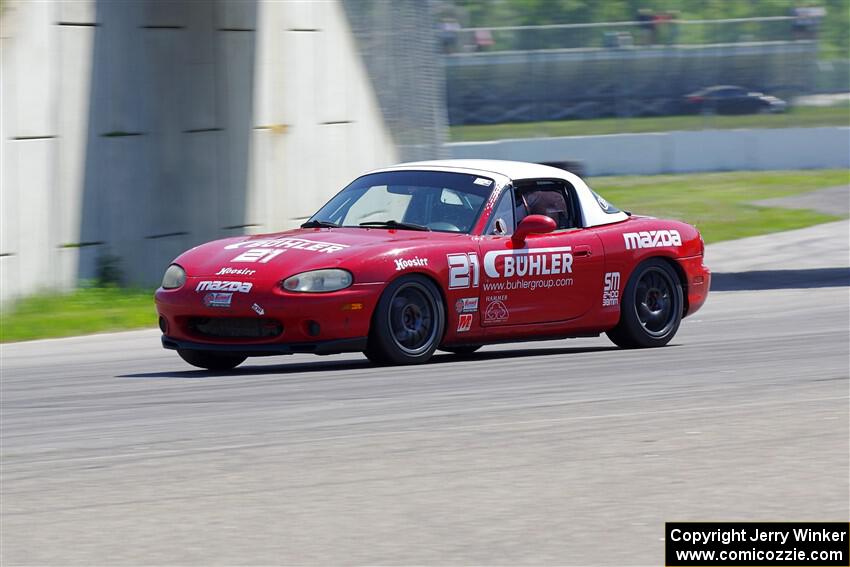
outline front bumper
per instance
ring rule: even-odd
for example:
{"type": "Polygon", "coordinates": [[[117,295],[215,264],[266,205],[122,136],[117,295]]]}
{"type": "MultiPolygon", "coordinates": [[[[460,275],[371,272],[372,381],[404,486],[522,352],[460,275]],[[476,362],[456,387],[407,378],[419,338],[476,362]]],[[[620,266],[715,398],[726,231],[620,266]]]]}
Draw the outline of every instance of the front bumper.
{"type": "Polygon", "coordinates": [[[248,356],[270,356],[303,353],[322,355],[336,354],[347,352],[361,352],[366,349],[367,337],[362,337],[320,341],[315,342],[282,344],[278,343],[264,344],[230,344],[202,343],[175,339],[162,334],[161,340],[163,348],[174,350],[197,350],[236,354],[248,356]]]}
{"type": "MultiPolygon", "coordinates": [[[[230,305],[223,308],[206,306],[203,300],[205,292],[194,292],[196,283],[190,280],[183,288],[176,290],[157,290],[156,303],[163,337],[178,348],[191,348],[195,350],[229,350],[233,352],[263,352],[279,354],[294,352],[312,352],[329,350],[328,345],[347,340],[356,341],[368,336],[372,312],[382,289],[381,284],[357,284],[344,290],[322,294],[293,294],[270,289],[264,291],[258,284],[248,293],[233,293],[230,305]],[[232,333],[226,327],[232,324],[240,329],[232,333]],[[242,332],[253,327],[254,321],[258,328],[251,332],[242,332]]],[[[337,347],[336,352],[362,349],[337,347]]]]}

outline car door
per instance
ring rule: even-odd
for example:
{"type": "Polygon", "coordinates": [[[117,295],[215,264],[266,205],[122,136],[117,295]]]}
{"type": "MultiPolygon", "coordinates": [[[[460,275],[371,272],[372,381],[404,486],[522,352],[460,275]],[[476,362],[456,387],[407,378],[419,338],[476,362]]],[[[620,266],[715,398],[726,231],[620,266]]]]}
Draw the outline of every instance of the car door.
{"type": "Polygon", "coordinates": [[[537,324],[575,319],[586,313],[601,298],[602,274],[604,262],[602,242],[591,229],[575,228],[558,230],[552,233],[529,235],[524,242],[516,242],[512,237],[516,224],[517,201],[512,188],[504,192],[479,243],[481,279],[480,296],[481,322],[484,327],[537,324]],[[501,220],[505,230],[496,230],[497,219],[501,220]]]}
{"type": "Polygon", "coordinates": [[[728,114],[742,114],[747,112],[749,103],[747,93],[745,90],[738,88],[730,88],[725,91],[725,97],[723,100],[724,107],[721,113],[728,114]]]}

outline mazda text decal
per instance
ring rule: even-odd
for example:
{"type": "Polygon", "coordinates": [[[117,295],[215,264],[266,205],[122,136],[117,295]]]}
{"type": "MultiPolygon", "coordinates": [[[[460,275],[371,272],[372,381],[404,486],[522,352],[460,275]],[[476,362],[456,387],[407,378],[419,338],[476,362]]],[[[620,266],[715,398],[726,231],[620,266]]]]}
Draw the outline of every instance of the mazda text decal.
{"type": "Polygon", "coordinates": [[[558,247],[554,248],[528,249],[493,251],[487,252],[484,258],[484,269],[487,276],[494,279],[503,278],[548,275],[558,275],[572,272],[573,257],[571,253],[571,247],[558,247]],[[505,257],[501,271],[496,262],[499,257],[505,257]]]}
{"type": "Polygon", "coordinates": [[[249,293],[253,285],[251,282],[225,281],[202,281],[197,284],[196,289],[197,292],[204,291],[236,292],[243,293],[249,293]]]}
{"type": "Polygon", "coordinates": [[[682,246],[681,236],[677,230],[658,230],[656,231],[643,231],[636,233],[623,233],[626,250],[640,248],[650,248],[670,246],[682,246]]]}

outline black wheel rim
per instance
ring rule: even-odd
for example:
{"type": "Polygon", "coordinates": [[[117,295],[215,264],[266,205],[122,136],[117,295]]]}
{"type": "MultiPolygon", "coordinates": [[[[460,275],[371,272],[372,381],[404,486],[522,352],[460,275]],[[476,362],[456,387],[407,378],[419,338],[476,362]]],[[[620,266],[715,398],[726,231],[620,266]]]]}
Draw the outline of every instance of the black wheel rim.
{"type": "Polygon", "coordinates": [[[675,323],[678,306],[678,300],[673,283],[669,275],[662,268],[648,268],[639,278],[635,291],[635,306],[639,323],[649,335],[655,337],[662,337],[666,335],[675,323]]]}
{"type": "Polygon", "coordinates": [[[437,327],[436,320],[436,307],[430,293],[418,283],[409,283],[399,288],[392,297],[388,314],[391,337],[396,346],[406,354],[414,356],[421,354],[431,347],[436,336],[437,327]]]}

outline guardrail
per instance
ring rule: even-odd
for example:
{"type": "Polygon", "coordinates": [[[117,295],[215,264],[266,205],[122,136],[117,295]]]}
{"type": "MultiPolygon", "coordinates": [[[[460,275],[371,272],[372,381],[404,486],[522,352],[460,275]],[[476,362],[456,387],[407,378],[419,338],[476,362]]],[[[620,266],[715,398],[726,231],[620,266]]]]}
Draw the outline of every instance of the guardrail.
{"type": "Polygon", "coordinates": [[[662,13],[631,21],[519,26],[475,27],[463,28],[452,22],[442,22],[440,29],[441,45],[444,53],[450,55],[463,55],[492,52],[600,48],[625,49],[639,46],[704,45],[776,41],[816,40],[822,15],[814,12],[805,16],[779,16],[755,18],[738,18],[707,20],[685,20],[676,18],[673,14],[662,13]]]}

